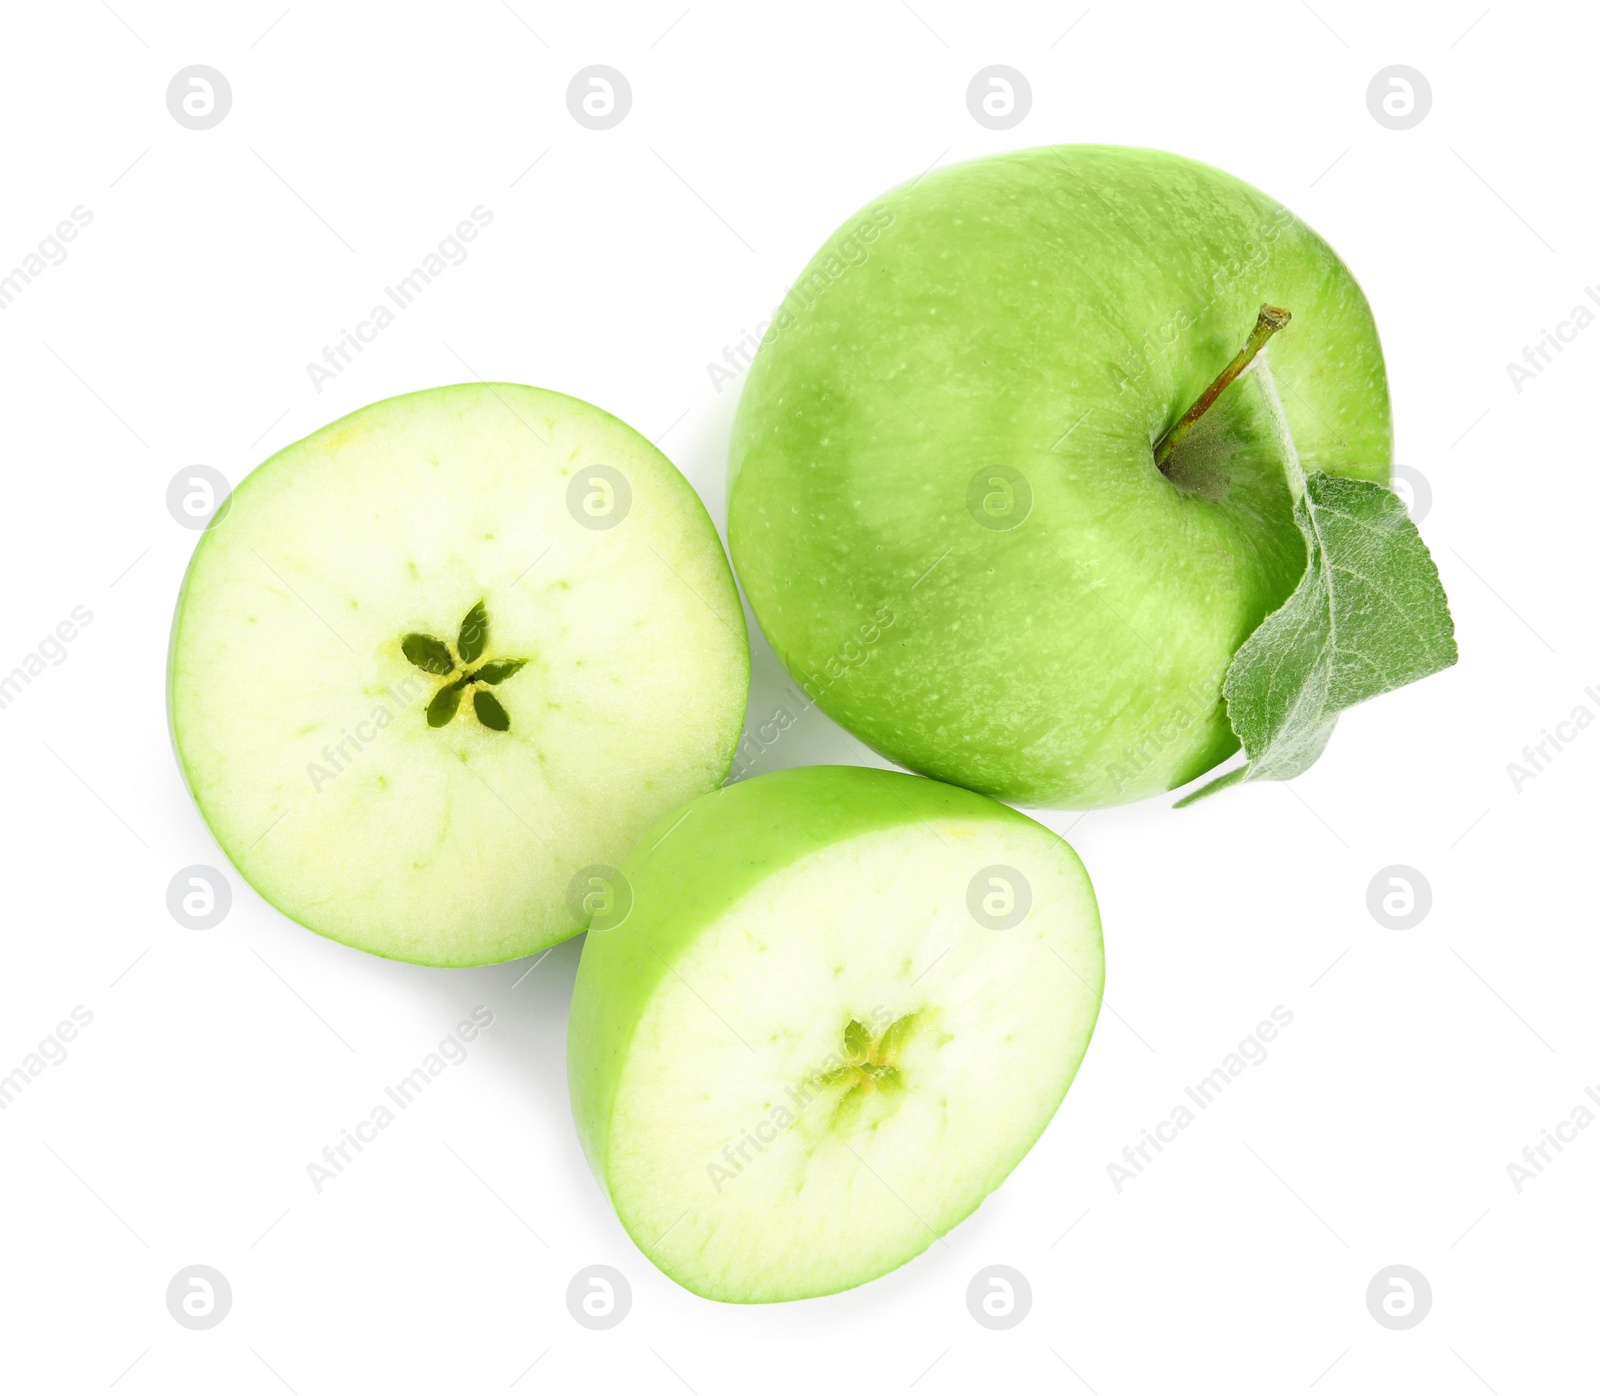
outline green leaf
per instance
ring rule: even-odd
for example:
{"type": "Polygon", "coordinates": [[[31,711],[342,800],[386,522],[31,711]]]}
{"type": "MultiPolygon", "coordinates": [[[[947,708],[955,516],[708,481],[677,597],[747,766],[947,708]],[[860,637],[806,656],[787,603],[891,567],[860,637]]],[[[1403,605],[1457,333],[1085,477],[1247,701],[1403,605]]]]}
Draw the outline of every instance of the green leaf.
{"type": "Polygon", "coordinates": [[[494,696],[484,690],[475,690],[473,696],[473,706],[478,719],[485,727],[497,731],[508,731],[510,726],[510,719],[505,709],[494,696]]]}
{"type": "Polygon", "coordinates": [[[430,702],[426,711],[427,724],[431,727],[438,728],[447,725],[456,715],[461,699],[462,687],[459,682],[441,686],[430,702]]]}
{"type": "Polygon", "coordinates": [[[402,650],[406,658],[416,666],[430,673],[444,675],[451,673],[456,665],[446,644],[433,636],[417,633],[408,633],[402,638],[402,650]]]}
{"type": "MultiPolygon", "coordinates": [[[[1452,620],[1434,562],[1399,498],[1386,487],[1367,481],[1302,470],[1284,423],[1285,463],[1294,500],[1294,517],[1306,543],[1307,565],[1295,592],[1251,634],[1233,658],[1222,686],[1229,717],[1249,762],[1179,801],[1180,807],[1242,781],[1291,779],[1306,770],[1325,749],[1339,711],[1449,667],[1458,659],[1452,620]]],[[[1268,373],[1260,386],[1281,420],[1282,412],[1268,373]]]]}
{"type": "Polygon", "coordinates": [[[489,632],[486,604],[481,600],[468,611],[461,624],[457,646],[457,650],[463,664],[471,664],[482,655],[487,645],[489,632]]]}
{"type": "Polygon", "coordinates": [[[496,685],[518,672],[528,661],[523,659],[492,661],[475,672],[474,678],[485,683],[496,685]]]}

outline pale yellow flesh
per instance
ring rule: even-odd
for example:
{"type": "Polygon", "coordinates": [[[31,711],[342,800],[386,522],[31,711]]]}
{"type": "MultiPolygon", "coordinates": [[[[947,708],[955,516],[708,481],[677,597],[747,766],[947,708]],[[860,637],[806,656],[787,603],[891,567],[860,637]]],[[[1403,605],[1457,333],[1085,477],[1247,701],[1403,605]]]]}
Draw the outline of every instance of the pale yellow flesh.
{"type": "Polygon", "coordinates": [[[1103,963],[1098,916],[1087,877],[1072,850],[1042,828],[991,821],[946,821],[881,830],[824,848],[762,883],[700,936],[663,979],[628,1045],[607,1147],[606,1176],[614,1204],[633,1238],[661,1269],[697,1293],[724,1300],[762,1302],[831,1293],[864,1282],[908,1260],[962,1219],[1008,1174],[1051,1119],[1086,1050],[1101,998],[1103,963]],[[852,1019],[878,1033],[912,1014],[905,1044],[894,1056],[899,1088],[848,1089],[856,1077],[819,1081],[839,1068],[852,1019]],[[1020,869],[1032,887],[1033,907],[1025,922],[1009,930],[987,930],[969,915],[966,891],[974,871],[993,863],[1020,869]]]}
{"type": "Polygon", "coordinates": [[[581,929],[567,904],[567,883],[582,866],[619,863],[641,831],[666,811],[721,782],[743,718],[749,666],[742,616],[719,541],[690,485],[646,440],[600,410],[561,395],[496,383],[438,390],[377,404],[293,446],[249,477],[195,555],[175,625],[170,685],[174,735],[192,790],[219,841],[251,884],[289,916],[331,937],[388,956],[436,964],[487,963],[521,956],[581,929]],[[493,690],[512,718],[509,733],[486,730],[466,702],[449,726],[428,728],[423,710],[443,680],[415,668],[401,653],[401,636],[413,630],[454,642],[464,614],[484,599],[491,625],[486,658],[526,658],[528,666],[493,690]],[[609,531],[581,528],[566,506],[570,477],[599,462],[623,472],[633,491],[627,518],[609,531]]]}

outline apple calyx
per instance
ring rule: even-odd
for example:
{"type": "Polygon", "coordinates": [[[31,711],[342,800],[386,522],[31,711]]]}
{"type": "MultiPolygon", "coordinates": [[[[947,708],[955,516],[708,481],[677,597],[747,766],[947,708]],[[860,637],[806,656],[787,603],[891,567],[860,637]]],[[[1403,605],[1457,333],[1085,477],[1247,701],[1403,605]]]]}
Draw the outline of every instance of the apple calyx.
{"type": "Polygon", "coordinates": [[[1229,363],[1153,448],[1156,467],[1167,475],[1167,463],[1174,450],[1228,386],[1245,370],[1271,337],[1291,321],[1291,312],[1285,308],[1264,304],[1260,308],[1257,320],[1244,345],[1229,363]]]}
{"type": "Polygon", "coordinates": [[[898,1059],[920,1015],[912,1012],[897,1019],[874,1038],[869,1026],[853,1018],[844,1029],[844,1051],[833,1060],[839,1064],[815,1077],[818,1085],[843,1088],[836,1105],[833,1120],[835,1128],[858,1123],[856,1116],[866,1097],[879,1093],[896,1094],[905,1087],[898,1059]]]}
{"type": "Polygon", "coordinates": [[[501,702],[479,685],[496,685],[515,674],[528,662],[523,659],[499,660],[472,667],[481,657],[488,642],[488,620],[485,602],[479,600],[462,620],[454,654],[448,643],[430,635],[413,632],[402,637],[402,652],[410,662],[430,674],[455,677],[436,691],[425,712],[429,727],[440,728],[450,723],[458,711],[464,689],[473,688],[473,709],[481,725],[493,731],[509,731],[510,718],[501,702]]]}

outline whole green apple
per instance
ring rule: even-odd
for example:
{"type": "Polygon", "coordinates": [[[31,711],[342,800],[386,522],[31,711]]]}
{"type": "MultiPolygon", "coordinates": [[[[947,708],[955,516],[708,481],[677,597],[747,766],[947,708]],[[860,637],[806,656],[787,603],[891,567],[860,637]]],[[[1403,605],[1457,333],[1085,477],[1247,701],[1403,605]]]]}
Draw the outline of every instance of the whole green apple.
{"type": "Polygon", "coordinates": [[[1103,951],[1095,896],[1079,859],[1061,838],[1005,805],[941,783],[855,766],[791,769],[726,787],[661,820],[626,861],[608,896],[607,929],[590,928],[570,1008],[568,1060],[571,1101],[583,1148],[626,1229],[653,1264],[696,1294],[737,1303],[796,1299],[846,1290],[908,1261],[970,1213],[1012,1170],[1050,1121],[1090,1042],[1103,988],[1103,951]]]}
{"type": "Polygon", "coordinates": [[[1219,170],[1164,152],[1072,145],[1016,152],[937,171],[888,193],[832,236],[786,296],[754,360],[737,412],[730,461],[730,547],[748,598],[775,652],[825,711],[885,756],[914,770],[1020,803],[1086,808],[1139,798],[1191,782],[1239,747],[1222,700],[1222,682],[1237,648],[1293,591],[1307,564],[1285,466],[1387,483],[1392,439],[1383,358],[1366,298],[1329,245],[1274,199],[1219,170]],[[1278,309],[1270,348],[1183,433],[1173,431],[1243,344],[1264,302],[1278,309]]]}

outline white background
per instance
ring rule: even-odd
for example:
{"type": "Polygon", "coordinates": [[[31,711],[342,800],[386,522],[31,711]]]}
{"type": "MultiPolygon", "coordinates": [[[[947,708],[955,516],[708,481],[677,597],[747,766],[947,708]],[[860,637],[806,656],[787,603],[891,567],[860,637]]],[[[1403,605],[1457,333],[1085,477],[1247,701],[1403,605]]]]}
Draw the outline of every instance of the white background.
{"type": "MultiPolygon", "coordinates": [[[[1600,26],[1575,5],[1276,3],[1205,5],[718,4],[182,5],[72,0],[8,10],[2,271],[81,203],[94,221],[0,316],[5,435],[2,671],[82,604],[94,621],[0,717],[6,880],[0,1074],[18,1064],[78,1004],[94,1022],[1,1116],[0,1384],[13,1391],[664,1391],[1086,1391],[1551,1392],[1592,1383],[1600,1129],[1587,1130],[1518,1194],[1505,1167],[1599,1085],[1592,808],[1600,730],[1591,729],[1518,794],[1505,766],[1600,683],[1593,618],[1596,327],[1518,393],[1505,367],[1596,286],[1593,66],[1600,26]],[[233,877],[233,911],[214,931],[184,930],[166,911],[167,883],[186,864],[225,864],[181,785],[164,729],[163,670],[170,610],[195,538],[166,512],[167,481],[197,462],[237,480],[268,453],[370,400],[476,376],[546,385],[596,401],[662,442],[719,519],[734,388],[717,393],[705,367],[768,313],[818,242],[861,203],[924,168],[1023,145],[1090,141],[1166,147],[1222,166],[1288,202],[1345,256],[1373,301],[1392,372],[1398,460],[1426,476],[1434,499],[1423,525],[1452,601],[1463,658],[1457,669],[1347,715],[1322,762],[1291,787],[1249,787],[1180,813],[1163,801],[1049,821],[1078,847],[1102,897],[1109,1005],[1078,1081],[1044,1140],[976,1215],[916,1262],[856,1292],[784,1307],[719,1307],[676,1288],[634,1250],[587,1172],[567,1116],[563,1031],[579,941],[532,962],[452,973],[383,962],[298,929],[233,877]],[[319,1196],[305,1169],[476,1004],[495,1014],[471,1053],[319,1196]],[[304,367],[480,203],[493,224],[357,363],[318,393],[304,367]],[[1295,1016],[1270,1053],[1120,1194],[1106,1169],[1279,1003],[1295,1016]],[[633,1310],[608,1333],[579,1328],[564,1303],[569,1278],[599,1262],[629,1277],[633,1310]],[[614,130],[586,131],[567,113],[567,81],[592,62],[628,76],[633,110],[614,130]],[[988,132],[967,111],[968,79],[993,62],[1028,76],[1033,109],[1013,131],[988,132]],[[168,79],[193,62],[224,72],[234,104],[214,130],[185,130],[166,110],[168,79]],[[193,1333],[167,1313],[167,1282],[195,1262],[228,1276],[233,1307],[220,1327],[193,1333]],[[1429,1277],[1432,1312],[1409,1332],[1381,1328],[1366,1309],[1368,1280],[1398,1262],[1429,1277]],[[1427,75],[1433,108],[1413,130],[1385,130],[1367,110],[1368,80],[1396,62],[1427,75]],[[992,1262],[1029,1277],[1033,1311],[1005,1333],[968,1317],[967,1281],[992,1262]],[[1422,871],[1434,900],[1421,926],[1395,932],[1367,912],[1368,882],[1391,863],[1422,871]]],[[[784,735],[759,768],[871,758],[815,711],[784,735]]],[[[757,635],[753,722],[781,702],[782,675],[757,635]]]]}

